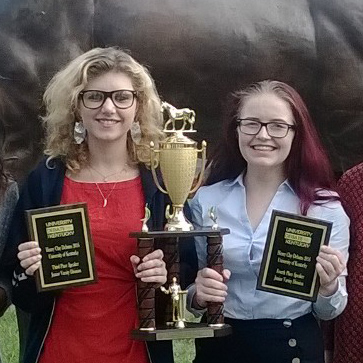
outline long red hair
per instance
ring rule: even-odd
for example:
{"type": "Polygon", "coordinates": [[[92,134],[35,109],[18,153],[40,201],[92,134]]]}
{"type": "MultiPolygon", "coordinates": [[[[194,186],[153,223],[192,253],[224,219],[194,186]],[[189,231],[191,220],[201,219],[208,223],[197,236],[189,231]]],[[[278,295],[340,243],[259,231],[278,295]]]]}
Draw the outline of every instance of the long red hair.
{"type": "Polygon", "coordinates": [[[224,135],[211,158],[209,165],[210,173],[206,181],[206,186],[222,180],[236,178],[248,165],[240,153],[237,136],[237,120],[239,112],[243,106],[246,98],[258,93],[273,93],[285,101],[290,105],[295,121],[296,126],[295,135],[289,156],[285,163],[287,179],[300,199],[300,211],[305,216],[310,205],[320,201],[336,200],[338,197],[318,192],[322,190],[335,190],[335,184],[334,175],[327,155],[321,143],[305,103],[295,89],[281,81],[265,80],[251,85],[230,95],[227,105],[227,111],[225,118],[224,135]]]}

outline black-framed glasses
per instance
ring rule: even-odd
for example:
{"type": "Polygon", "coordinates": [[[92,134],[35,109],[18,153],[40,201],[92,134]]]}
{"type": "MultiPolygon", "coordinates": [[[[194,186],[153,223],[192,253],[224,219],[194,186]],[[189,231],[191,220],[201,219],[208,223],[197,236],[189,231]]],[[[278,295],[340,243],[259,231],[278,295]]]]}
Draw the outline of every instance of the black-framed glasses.
{"type": "Polygon", "coordinates": [[[239,118],[241,119],[237,119],[238,126],[241,132],[248,135],[257,135],[260,131],[262,127],[266,127],[267,132],[270,137],[278,138],[282,138],[286,137],[290,129],[295,130],[295,125],[291,125],[281,122],[274,121],[268,122],[262,122],[257,120],[249,119],[243,119],[239,118]]]}
{"type": "Polygon", "coordinates": [[[80,97],[85,108],[92,109],[96,109],[102,107],[108,97],[111,99],[116,108],[125,109],[129,108],[133,105],[134,101],[137,96],[137,92],[133,90],[117,90],[109,92],[97,90],[88,90],[79,92],[79,97],[80,97]]]}

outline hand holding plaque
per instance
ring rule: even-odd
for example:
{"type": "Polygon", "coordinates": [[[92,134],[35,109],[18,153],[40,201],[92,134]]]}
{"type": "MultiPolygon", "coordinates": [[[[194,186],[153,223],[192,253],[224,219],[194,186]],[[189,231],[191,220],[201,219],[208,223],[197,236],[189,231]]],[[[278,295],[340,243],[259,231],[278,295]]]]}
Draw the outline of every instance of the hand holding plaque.
{"type": "Polygon", "coordinates": [[[318,273],[320,282],[319,294],[323,296],[332,296],[337,290],[339,288],[338,277],[342,275],[347,265],[343,255],[340,251],[333,248],[329,246],[322,246],[318,255],[317,259],[316,269],[318,273]]]}

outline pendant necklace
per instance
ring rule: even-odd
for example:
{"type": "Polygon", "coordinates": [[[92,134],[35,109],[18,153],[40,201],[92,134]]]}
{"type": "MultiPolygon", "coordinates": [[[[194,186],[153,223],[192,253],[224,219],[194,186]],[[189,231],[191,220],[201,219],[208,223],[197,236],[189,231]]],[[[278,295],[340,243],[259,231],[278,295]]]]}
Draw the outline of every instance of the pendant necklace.
{"type": "MultiPolygon", "coordinates": [[[[116,181],[111,189],[105,197],[105,195],[102,191],[98,183],[96,182],[94,182],[103,200],[103,208],[105,208],[106,207],[108,203],[108,199],[116,187],[117,181],[116,181]]],[[[95,171],[103,177],[103,181],[105,182],[107,181],[107,177],[109,177],[113,175],[115,175],[121,171],[108,175],[109,176],[105,176],[89,165],[89,170],[91,175],[95,180],[92,170],[94,170],[95,171]]]]}
{"type": "Polygon", "coordinates": [[[103,199],[103,207],[104,209],[107,205],[108,201],[108,199],[114,190],[116,186],[117,182],[115,182],[112,188],[107,195],[108,196],[105,196],[98,184],[99,183],[95,182],[97,188],[99,192],[103,199]]]}

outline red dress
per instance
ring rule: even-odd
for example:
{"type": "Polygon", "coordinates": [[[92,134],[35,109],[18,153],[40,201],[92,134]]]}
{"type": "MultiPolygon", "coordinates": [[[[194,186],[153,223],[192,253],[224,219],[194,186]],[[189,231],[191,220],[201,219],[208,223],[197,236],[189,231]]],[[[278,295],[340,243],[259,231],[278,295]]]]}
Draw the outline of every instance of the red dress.
{"type": "Polygon", "coordinates": [[[138,324],[135,287],[137,282],[129,259],[131,255],[136,253],[136,240],[128,237],[129,231],[136,231],[141,229],[141,219],[144,213],[144,197],[140,178],[116,183],[97,183],[107,200],[107,206],[103,207],[104,200],[95,183],[85,183],[73,181],[66,177],[64,183],[61,204],[66,204],[87,201],[91,230],[95,251],[95,258],[98,280],[96,284],[64,290],[57,299],[52,322],[40,359],[40,363],[62,363],[66,362],[79,363],[145,363],[149,362],[145,343],[130,339],[130,333],[138,324]]]}
{"type": "Polygon", "coordinates": [[[335,319],[334,330],[334,363],[363,363],[363,257],[363,163],[354,167],[346,172],[339,181],[338,186],[343,205],[351,221],[351,235],[349,253],[347,284],[348,298],[347,307],[340,316],[335,319]]]}

